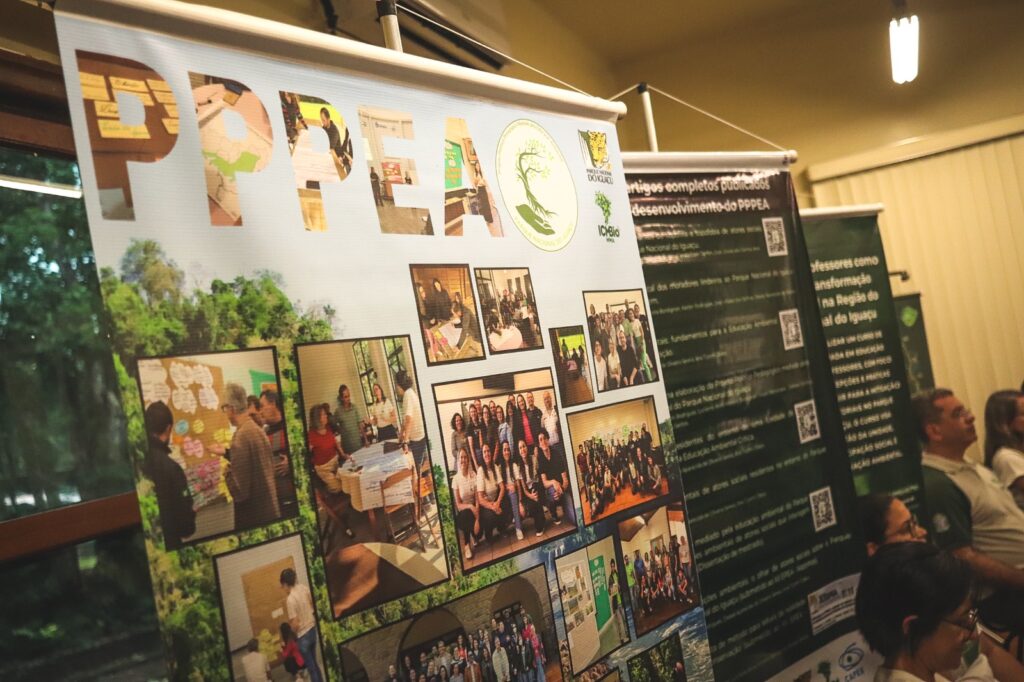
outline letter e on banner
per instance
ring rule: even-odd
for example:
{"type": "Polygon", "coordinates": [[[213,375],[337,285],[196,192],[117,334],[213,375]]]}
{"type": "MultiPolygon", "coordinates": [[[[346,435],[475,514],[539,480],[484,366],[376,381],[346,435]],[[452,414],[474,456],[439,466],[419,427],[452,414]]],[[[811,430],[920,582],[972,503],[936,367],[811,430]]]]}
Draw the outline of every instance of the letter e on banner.
{"type": "Polygon", "coordinates": [[[272,152],[273,136],[267,112],[262,102],[249,88],[236,81],[190,72],[190,79],[197,115],[207,189],[211,224],[215,226],[242,225],[242,215],[238,192],[237,173],[256,173],[268,165],[272,152]]]}
{"type": "Polygon", "coordinates": [[[404,185],[410,186],[419,184],[416,166],[414,159],[385,155],[385,147],[389,146],[387,137],[410,141],[414,139],[412,116],[407,113],[372,107],[360,106],[359,110],[360,126],[366,148],[371,187],[382,234],[403,234],[434,235],[428,208],[401,206],[400,197],[404,185]]]}
{"type": "Polygon", "coordinates": [[[472,216],[480,216],[492,237],[504,237],[499,215],[490,188],[485,178],[465,119],[450,117],[446,119],[444,160],[445,182],[445,236],[463,236],[466,218],[472,220],[472,216]]]}
{"type": "Polygon", "coordinates": [[[309,231],[327,231],[321,188],[324,183],[340,182],[348,177],[351,171],[353,159],[353,147],[349,128],[337,109],[324,100],[295,93],[280,91],[281,106],[305,229],[309,231]]]}
{"type": "Polygon", "coordinates": [[[174,96],[166,82],[157,72],[142,63],[110,55],[78,50],[76,56],[94,169],[102,215],[107,220],[135,220],[135,213],[127,162],[152,163],[164,158],[175,146],[178,136],[178,113],[174,96]]]}

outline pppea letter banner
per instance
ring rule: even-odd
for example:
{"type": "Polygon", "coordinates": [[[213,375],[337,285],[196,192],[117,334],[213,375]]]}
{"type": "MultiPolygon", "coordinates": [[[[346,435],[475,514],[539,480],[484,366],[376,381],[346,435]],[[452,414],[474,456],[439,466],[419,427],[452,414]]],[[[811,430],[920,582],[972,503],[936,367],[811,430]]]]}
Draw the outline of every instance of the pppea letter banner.
{"type": "Polygon", "coordinates": [[[852,539],[856,532],[855,498],[814,290],[789,175],[779,154],[756,167],[731,165],[727,155],[708,155],[703,168],[698,155],[628,153],[624,162],[654,322],[661,333],[660,349],[705,601],[716,678],[734,680],[763,680],[853,629],[853,600],[862,548],[852,539]]]}
{"type": "Polygon", "coordinates": [[[462,69],[208,8],[159,0],[62,1],[57,23],[86,203],[130,435],[146,544],[172,679],[279,679],[305,669],[312,680],[589,679],[625,672],[625,661],[668,637],[676,641],[675,679],[712,680],[703,612],[663,380],[613,123],[621,105],[462,69]]]}

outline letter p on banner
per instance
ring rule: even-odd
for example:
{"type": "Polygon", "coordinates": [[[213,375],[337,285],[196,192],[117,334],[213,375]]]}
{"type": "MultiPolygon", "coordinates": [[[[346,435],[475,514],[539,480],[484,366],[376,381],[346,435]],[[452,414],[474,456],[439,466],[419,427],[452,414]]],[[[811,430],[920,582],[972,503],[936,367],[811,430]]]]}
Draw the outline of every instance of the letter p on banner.
{"type": "Polygon", "coordinates": [[[237,81],[189,72],[197,116],[211,220],[213,226],[235,226],[243,224],[238,192],[237,173],[257,173],[268,164],[271,156],[273,136],[267,112],[262,102],[249,88],[237,81]]]}
{"type": "Polygon", "coordinates": [[[78,50],[76,54],[85,114],[102,216],[111,220],[135,220],[135,214],[127,162],[152,163],[164,158],[173,148],[178,138],[178,113],[175,99],[166,81],[156,71],[139,62],[109,55],[78,50]],[[138,103],[122,112],[118,100],[130,104],[129,96],[138,103]]]}

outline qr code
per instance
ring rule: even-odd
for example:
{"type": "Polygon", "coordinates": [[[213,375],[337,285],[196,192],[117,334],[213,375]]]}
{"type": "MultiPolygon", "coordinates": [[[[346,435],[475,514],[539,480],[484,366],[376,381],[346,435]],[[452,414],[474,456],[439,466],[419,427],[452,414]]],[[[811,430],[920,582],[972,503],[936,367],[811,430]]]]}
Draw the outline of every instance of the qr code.
{"type": "Polygon", "coordinates": [[[816,409],[813,399],[793,405],[798,430],[799,438],[801,444],[820,438],[820,431],[816,409]]]}
{"type": "Polygon", "coordinates": [[[784,223],[782,217],[775,217],[773,218],[762,218],[762,224],[764,233],[768,256],[772,257],[777,256],[784,256],[788,255],[788,247],[785,232],[784,223]]]}
{"type": "Polygon", "coordinates": [[[790,350],[803,347],[804,343],[798,310],[797,309],[781,310],[779,314],[780,327],[785,350],[790,350]]]}
{"type": "Polygon", "coordinates": [[[813,522],[815,531],[818,532],[837,524],[830,487],[825,487],[809,493],[809,500],[811,508],[813,522]]]}

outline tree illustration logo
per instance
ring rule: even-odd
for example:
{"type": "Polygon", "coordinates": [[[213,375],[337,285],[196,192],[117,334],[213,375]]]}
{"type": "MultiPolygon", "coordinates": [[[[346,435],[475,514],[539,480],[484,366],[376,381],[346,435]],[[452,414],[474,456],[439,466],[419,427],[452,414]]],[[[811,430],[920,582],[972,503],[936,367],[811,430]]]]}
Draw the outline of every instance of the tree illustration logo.
{"type": "Polygon", "coordinates": [[[538,248],[554,252],[564,247],[574,235],[578,217],[578,206],[575,186],[568,166],[556,143],[543,127],[530,120],[521,119],[510,123],[503,132],[497,146],[497,159],[498,183],[505,205],[521,233],[538,248]]]}

